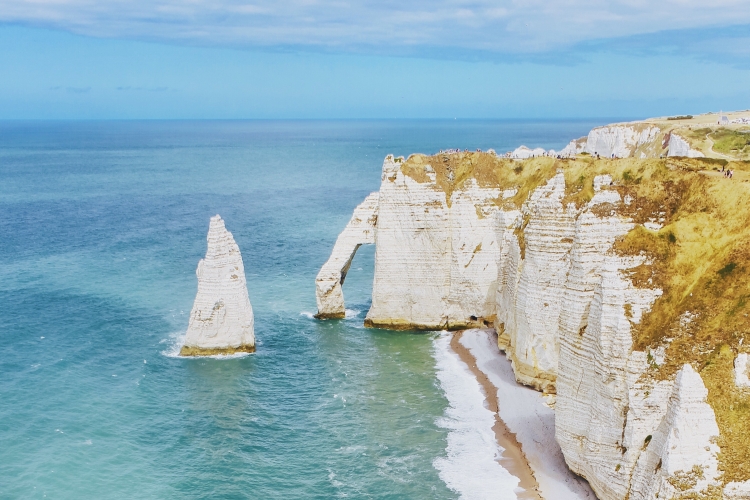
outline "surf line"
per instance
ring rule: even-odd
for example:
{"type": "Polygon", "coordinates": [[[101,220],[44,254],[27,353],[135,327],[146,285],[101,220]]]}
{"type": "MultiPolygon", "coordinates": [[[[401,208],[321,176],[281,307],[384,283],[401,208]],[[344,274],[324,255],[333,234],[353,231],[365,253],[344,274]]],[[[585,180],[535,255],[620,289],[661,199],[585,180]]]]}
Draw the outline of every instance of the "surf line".
{"type": "Polygon", "coordinates": [[[517,492],[518,500],[544,500],[539,492],[539,485],[514,433],[510,431],[505,423],[499,416],[499,404],[497,396],[497,389],[483,372],[477,366],[476,360],[469,350],[459,342],[464,330],[452,332],[450,347],[468,367],[479,383],[481,387],[490,410],[495,415],[495,423],[493,427],[497,442],[503,450],[499,463],[504,468],[512,475],[519,479],[519,486],[524,492],[517,492]]]}

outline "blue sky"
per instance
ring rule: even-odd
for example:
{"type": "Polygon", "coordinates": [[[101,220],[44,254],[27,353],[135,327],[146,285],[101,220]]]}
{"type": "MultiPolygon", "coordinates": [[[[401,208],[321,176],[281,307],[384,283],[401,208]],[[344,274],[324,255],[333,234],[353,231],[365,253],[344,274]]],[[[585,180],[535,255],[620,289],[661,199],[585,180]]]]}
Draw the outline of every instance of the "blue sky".
{"type": "Polygon", "coordinates": [[[226,0],[0,0],[0,119],[69,118],[505,118],[636,117],[750,108],[750,2],[731,0],[699,1],[591,0],[537,1],[436,0],[432,1],[260,0],[253,2],[226,0]]]}

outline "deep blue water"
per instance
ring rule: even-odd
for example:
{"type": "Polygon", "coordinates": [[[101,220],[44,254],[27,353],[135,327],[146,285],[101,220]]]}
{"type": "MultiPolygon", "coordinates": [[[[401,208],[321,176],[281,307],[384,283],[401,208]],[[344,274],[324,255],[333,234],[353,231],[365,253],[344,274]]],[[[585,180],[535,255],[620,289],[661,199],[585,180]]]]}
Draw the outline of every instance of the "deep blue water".
{"type": "Polygon", "coordinates": [[[454,148],[510,150],[521,144],[558,149],[603,121],[514,122],[418,121],[335,122],[293,121],[105,122],[0,122],[0,498],[333,498],[456,498],[439,478],[432,461],[445,453],[447,431],[435,423],[449,405],[435,377],[434,334],[380,331],[361,328],[369,303],[374,250],[364,246],[356,257],[344,289],[350,314],[346,320],[319,322],[308,317],[315,310],[314,279],[355,206],[370,192],[378,189],[383,156],[454,148]],[[168,356],[185,329],[197,285],[194,268],[205,252],[208,218],[219,212],[241,248],[256,322],[257,353],[240,359],[179,359],[168,356]]]}

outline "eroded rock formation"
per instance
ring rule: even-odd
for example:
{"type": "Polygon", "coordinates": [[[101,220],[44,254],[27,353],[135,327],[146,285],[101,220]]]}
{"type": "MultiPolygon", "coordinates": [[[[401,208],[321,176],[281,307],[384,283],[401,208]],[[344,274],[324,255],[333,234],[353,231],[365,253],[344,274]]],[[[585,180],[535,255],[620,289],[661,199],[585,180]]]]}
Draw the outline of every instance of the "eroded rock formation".
{"type": "Polygon", "coordinates": [[[406,173],[402,168],[403,159],[388,156],[383,164],[377,226],[375,233],[376,255],[371,308],[365,320],[368,326],[402,329],[434,329],[457,328],[483,324],[494,319],[494,300],[499,252],[494,226],[495,200],[503,195],[500,189],[480,187],[474,178],[453,189],[458,173],[445,164],[437,166],[438,172],[420,156],[411,157],[406,173]]]}
{"type": "Polygon", "coordinates": [[[316,278],[316,296],[318,311],[316,317],[320,319],[345,317],[345,305],[342,287],[354,256],[357,250],[362,244],[375,244],[375,228],[378,217],[378,208],[379,192],[370,194],[355,210],[349,222],[342,233],[338,237],[331,255],[327,262],[323,265],[316,278]]]}
{"type": "Polygon", "coordinates": [[[668,126],[663,123],[644,121],[604,126],[592,129],[586,137],[571,142],[559,153],[564,156],[572,156],[583,153],[609,158],[653,158],[665,156],[704,157],[703,153],[691,147],[690,143],[683,137],[674,132],[674,126],[668,126]]]}
{"type": "Polygon", "coordinates": [[[498,332],[498,344],[511,360],[516,379],[554,397],[556,436],[570,469],[587,479],[600,499],[693,498],[705,495],[750,499],[750,446],[740,437],[750,420],[748,348],[742,344],[750,326],[746,305],[750,290],[747,263],[750,235],[745,216],[737,216],[736,205],[750,195],[749,186],[721,178],[715,160],[705,160],[683,148],[682,137],[650,123],[628,130],[616,125],[570,145],[579,153],[591,144],[603,156],[628,157],[624,159],[558,159],[547,157],[515,160],[486,153],[457,153],[385,159],[374,231],[376,257],[372,307],[367,316],[366,325],[390,328],[429,329],[457,328],[492,323],[498,332]]]}
{"type": "Polygon", "coordinates": [[[205,258],[199,261],[196,272],[198,280],[198,289],[191,313],[184,344],[180,352],[181,356],[228,354],[239,352],[255,352],[254,317],[248,295],[243,263],[239,248],[230,232],[226,230],[224,222],[218,214],[211,218],[207,239],[208,246],[205,258]]]}

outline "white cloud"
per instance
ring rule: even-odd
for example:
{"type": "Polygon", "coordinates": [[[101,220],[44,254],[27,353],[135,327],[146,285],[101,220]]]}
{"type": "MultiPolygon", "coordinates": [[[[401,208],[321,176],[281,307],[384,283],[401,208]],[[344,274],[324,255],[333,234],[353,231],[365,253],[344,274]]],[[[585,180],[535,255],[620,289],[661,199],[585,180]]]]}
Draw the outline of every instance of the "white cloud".
{"type": "Polygon", "coordinates": [[[248,2],[231,0],[0,0],[0,21],[55,28],[92,36],[142,39],[194,44],[244,46],[300,46],[332,50],[375,51],[393,53],[426,50],[481,51],[506,54],[547,53],[591,41],[667,31],[745,24],[750,24],[750,2],[743,0],[573,0],[546,1],[542,0],[417,0],[409,2],[390,0],[257,0],[248,2]]]}

